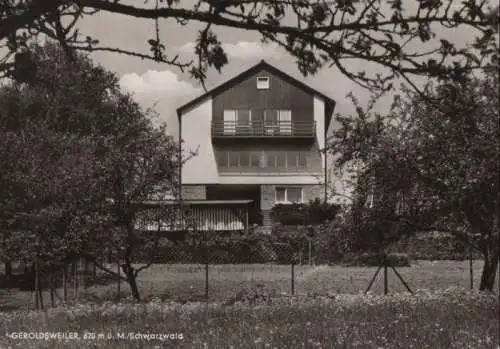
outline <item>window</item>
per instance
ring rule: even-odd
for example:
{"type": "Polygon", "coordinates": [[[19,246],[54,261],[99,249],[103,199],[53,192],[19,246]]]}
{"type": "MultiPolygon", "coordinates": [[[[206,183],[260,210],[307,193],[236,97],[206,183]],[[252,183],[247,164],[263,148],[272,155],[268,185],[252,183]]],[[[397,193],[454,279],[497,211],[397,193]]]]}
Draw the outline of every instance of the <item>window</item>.
{"type": "Polygon", "coordinates": [[[266,134],[273,134],[278,131],[279,131],[279,126],[278,119],[279,121],[278,115],[278,111],[276,110],[264,110],[264,129],[266,134]]]}
{"type": "Polygon", "coordinates": [[[250,167],[250,153],[245,151],[246,152],[241,152],[239,155],[239,166],[242,167],[250,167]]]}
{"type": "Polygon", "coordinates": [[[265,155],[267,155],[267,167],[272,168],[278,168],[276,169],[282,168],[286,168],[286,153],[284,152],[277,151],[273,152],[269,152],[265,155]]]}
{"type": "Polygon", "coordinates": [[[236,134],[237,130],[245,132],[251,124],[251,110],[241,109],[243,110],[224,110],[223,114],[224,126],[224,134],[236,134]]]}
{"type": "Polygon", "coordinates": [[[268,152],[266,155],[267,161],[267,167],[271,167],[272,168],[276,167],[276,155],[277,154],[268,152]]]}
{"type": "Polygon", "coordinates": [[[217,156],[217,160],[220,167],[228,167],[229,162],[228,161],[228,152],[224,151],[220,152],[218,152],[217,156]]]}
{"type": "Polygon", "coordinates": [[[252,151],[254,152],[250,152],[250,167],[253,168],[260,168],[261,166],[261,152],[259,151],[252,151]]]}
{"type": "Polygon", "coordinates": [[[298,154],[298,167],[301,168],[306,168],[307,166],[307,154],[309,154],[305,151],[299,151],[298,154]]]}
{"type": "Polygon", "coordinates": [[[239,154],[240,153],[231,151],[230,153],[229,151],[229,167],[239,167],[239,154]]]}
{"type": "Polygon", "coordinates": [[[261,151],[229,151],[217,151],[217,162],[220,168],[248,168],[261,168],[261,151]]]}
{"type": "Polygon", "coordinates": [[[278,111],[276,110],[264,110],[264,119],[267,124],[272,125],[278,125],[278,111]]]}
{"type": "Polygon", "coordinates": [[[285,168],[287,167],[286,162],[286,153],[284,152],[279,152],[277,153],[276,154],[276,167],[279,168],[285,168]]]}
{"type": "Polygon", "coordinates": [[[286,189],[284,188],[276,188],[276,190],[275,201],[279,203],[286,202],[286,189]]]}
{"type": "Polygon", "coordinates": [[[279,203],[287,203],[302,202],[303,200],[302,192],[302,188],[298,187],[277,187],[275,191],[275,201],[279,203]]]}
{"type": "Polygon", "coordinates": [[[298,159],[298,153],[300,152],[294,151],[289,151],[286,156],[287,160],[287,167],[290,168],[298,167],[298,163],[297,165],[298,159]]]}
{"type": "Polygon", "coordinates": [[[275,133],[279,132],[281,134],[288,135],[292,134],[292,110],[264,110],[264,115],[265,127],[266,133],[275,133]]]}
{"type": "Polygon", "coordinates": [[[269,89],[270,84],[270,80],[269,77],[257,77],[257,89],[269,89]]]}
{"type": "Polygon", "coordinates": [[[286,155],[287,161],[287,167],[290,168],[306,168],[307,166],[307,152],[303,151],[288,151],[286,155]]]}
{"type": "Polygon", "coordinates": [[[251,111],[249,110],[237,110],[236,113],[236,121],[238,126],[249,126],[251,122],[251,111]]]}

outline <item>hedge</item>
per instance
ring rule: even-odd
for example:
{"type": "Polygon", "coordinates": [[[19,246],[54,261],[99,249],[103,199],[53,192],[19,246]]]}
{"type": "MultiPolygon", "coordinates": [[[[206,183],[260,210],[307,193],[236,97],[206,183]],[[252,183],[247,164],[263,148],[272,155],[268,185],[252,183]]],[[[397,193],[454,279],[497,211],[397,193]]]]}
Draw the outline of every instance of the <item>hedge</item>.
{"type": "MultiPolygon", "coordinates": [[[[284,264],[307,262],[310,246],[314,264],[335,264],[339,263],[357,265],[370,265],[379,263],[371,261],[374,257],[361,251],[354,251],[350,248],[349,239],[341,225],[334,222],[315,226],[294,226],[274,225],[270,235],[233,236],[213,240],[208,247],[196,246],[188,242],[180,242],[176,243],[163,239],[154,262],[159,263],[205,263],[208,257],[209,263],[218,264],[276,263],[284,264]]],[[[409,260],[466,260],[470,257],[468,248],[449,234],[433,233],[423,233],[410,237],[403,238],[388,249],[391,253],[398,254],[409,260]]],[[[482,256],[475,250],[473,256],[476,260],[482,256]]],[[[403,261],[397,261],[398,266],[408,262],[403,261]]]]}
{"type": "Polygon", "coordinates": [[[325,222],[334,220],[341,209],[340,205],[323,202],[318,198],[306,204],[302,203],[284,204],[278,204],[273,207],[271,211],[271,217],[274,223],[277,223],[283,225],[295,226],[300,225],[317,225],[322,224],[325,222]]]}

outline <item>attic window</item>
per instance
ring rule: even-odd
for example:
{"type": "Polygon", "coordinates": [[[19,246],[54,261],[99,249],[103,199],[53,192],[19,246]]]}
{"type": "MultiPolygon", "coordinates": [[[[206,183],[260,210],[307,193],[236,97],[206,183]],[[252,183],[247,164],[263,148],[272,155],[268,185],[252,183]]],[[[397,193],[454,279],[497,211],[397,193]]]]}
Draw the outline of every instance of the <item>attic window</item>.
{"type": "Polygon", "coordinates": [[[257,89],[269,89],[270,80],[269,77],[257,77],[257,89]]]}

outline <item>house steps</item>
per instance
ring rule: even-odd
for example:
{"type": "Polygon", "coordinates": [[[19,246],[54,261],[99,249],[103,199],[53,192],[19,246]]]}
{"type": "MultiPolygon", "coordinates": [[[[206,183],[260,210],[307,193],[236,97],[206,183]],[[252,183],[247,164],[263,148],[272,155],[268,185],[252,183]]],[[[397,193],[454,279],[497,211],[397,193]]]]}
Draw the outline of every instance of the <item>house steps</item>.
{"type": "Polygon", "coordinates": [[[272,225],[272,223],[271,210],[262,210],[262,218],[263,226],[266,227],[271,227],[272,225]]]}

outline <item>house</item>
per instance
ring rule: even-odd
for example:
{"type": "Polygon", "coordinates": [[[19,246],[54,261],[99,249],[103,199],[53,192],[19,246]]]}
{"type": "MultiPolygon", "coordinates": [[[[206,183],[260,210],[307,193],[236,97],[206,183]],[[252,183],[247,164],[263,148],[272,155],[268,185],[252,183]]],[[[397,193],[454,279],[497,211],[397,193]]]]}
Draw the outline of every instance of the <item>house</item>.
{"type": "Polygon", "coordinates": [[[182,152],[186,155],[191,151],[197,151],[197,155],[186,162],[181,169],[182,200],[251,200],[249,219],[249,224],[270,225],[270,211],[276,203],[305,202],[317,198],[325,199],[327,192],[327,154],[323,152],[335,105],[335,101],[264,61],[260,62],[226,82],[183,105],[177,109],[179,121],[179,134],[182,141],[182,152]]]}

